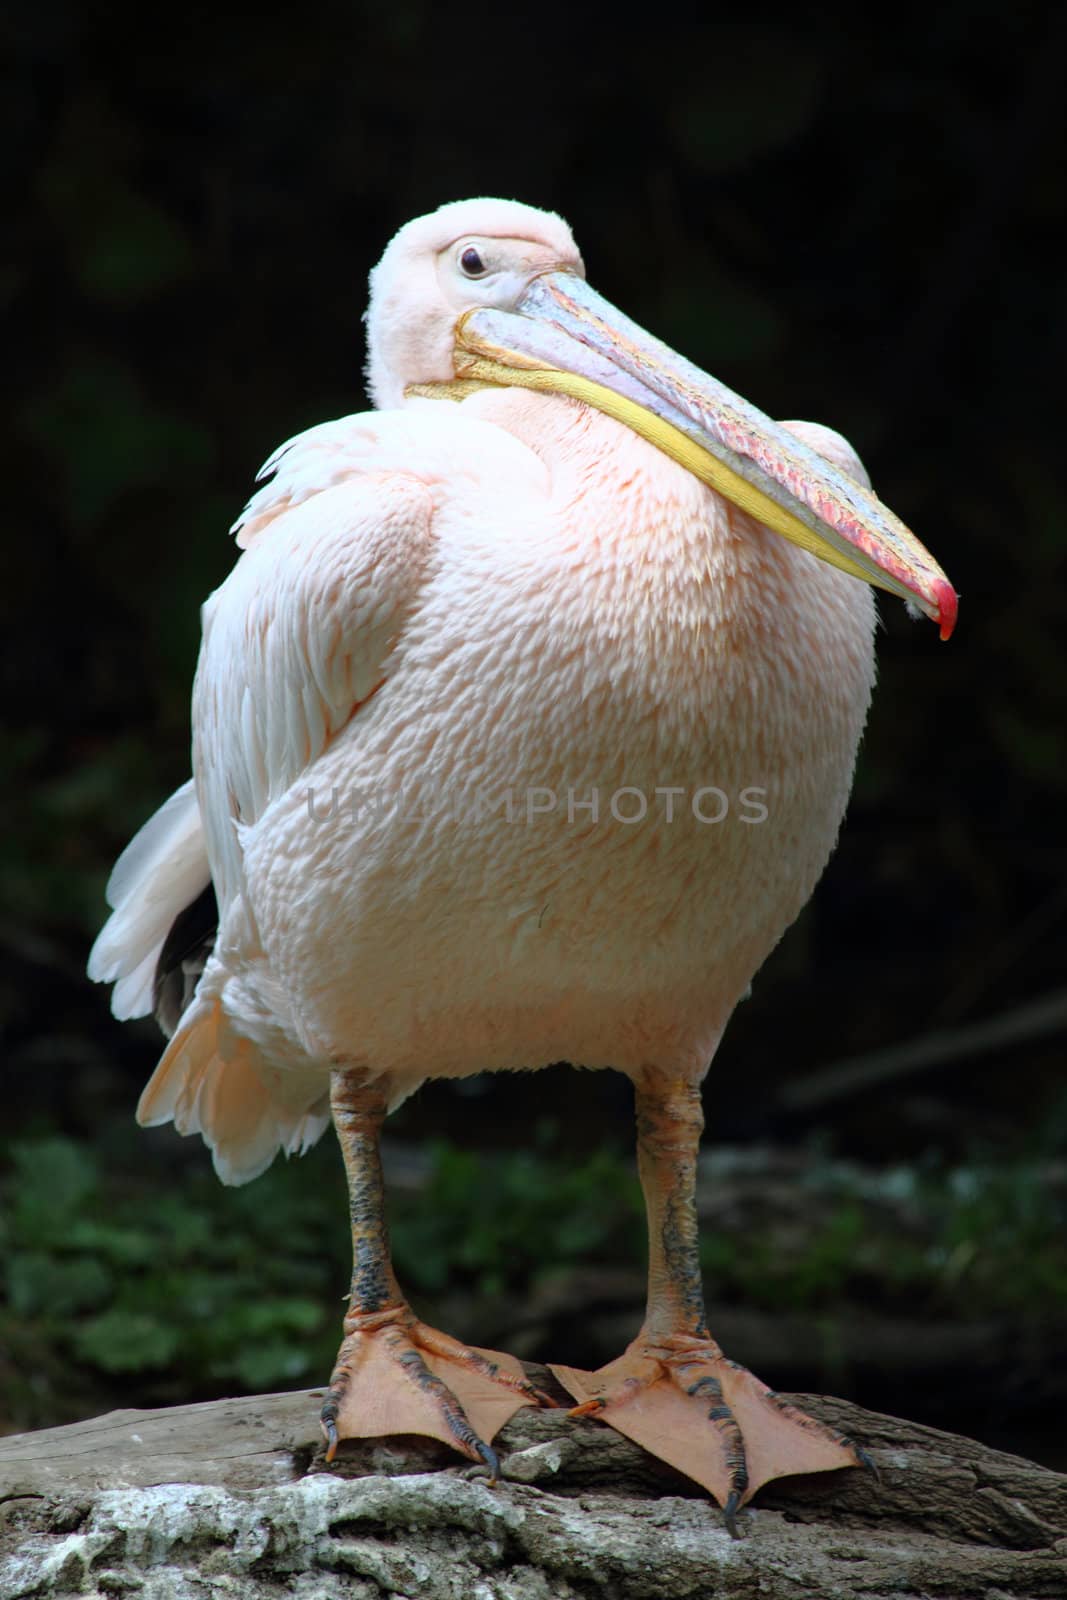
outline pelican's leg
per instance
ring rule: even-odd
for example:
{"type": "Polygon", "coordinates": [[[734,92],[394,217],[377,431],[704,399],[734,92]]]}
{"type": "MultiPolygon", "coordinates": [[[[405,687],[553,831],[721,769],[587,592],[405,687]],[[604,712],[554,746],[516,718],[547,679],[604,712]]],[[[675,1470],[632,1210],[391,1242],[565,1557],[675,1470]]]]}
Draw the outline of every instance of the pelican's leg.
{"type": "Polygon", "coordinates": [[[321,1413],[328,1460],[332,1460],[340,1439],[415,1432],[439,1438],[496,1473],[498,1461],[488,1441],[522,1404],[553,1404],[528,1382],[514,1357],[465,1346],[419,1321],[405,1301],[393,1271],[388,1241],[379,1141],[387,1106],[385,1092],[360,1073],[335,1069],[331,1081],[331,1107],[348,1179],[353,1248],[353,1272],[348,1313],[344,1319],[344,1337],[321,1413]]]}
{"type": "Polygon", "coordinates": [[[706,1487],[722,1507],[732,1533],[736,1511],[766,1481],[781,1476],[866,1464],[866,1458],[850,1441],[786,1403],[747,1370],[726,1359],[707,1329],[699,1259],[695,1188],[698,1145],[703,1123],[699,1087],[691,1082],[650,1073],[636,1084],[638,1165],[647,1208],[649,1236],[649,1277],[646,1316],[640,1332],[623,1356],[593,1374],[555,1365],[551,1368],[568,1392],[581,1402],[572,1414],[595,1415],[706,1487]]]}

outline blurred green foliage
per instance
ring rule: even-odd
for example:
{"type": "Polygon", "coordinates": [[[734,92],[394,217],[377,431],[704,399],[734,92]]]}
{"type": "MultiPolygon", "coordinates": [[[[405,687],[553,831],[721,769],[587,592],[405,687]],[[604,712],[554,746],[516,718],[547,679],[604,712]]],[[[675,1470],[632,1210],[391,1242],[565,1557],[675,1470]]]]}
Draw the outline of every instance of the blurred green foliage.
{"type": "Polygon", "coordinates": [[[176,1188],[163,1186],[146,1195],[142,1171],[139,1184],[105,1169],[93,1150],[57,1136],[27,1141],[15,1145],[0,1218],[0,1240],[6,1291],[0,1319],[0,1349],[36,1355],[22,1370],[53,1371],[74,1367],[109,1375],[165,1369],[209,1388],[221,1381],[254,1389],[284,1383],[303,1375],[322,1339],[329,1313],[331,1265],[339,1283],[345,1243],[343,1195],[324,1196],[281,1166],[271,1182],[226,1195],[207,1171],[176,1188]]]}
{"type": "Polygon", "coordinates": [[[701,1248],[706,1276],[730,1301],[774,1311],[839,1311],[849,1305],[913,1316],[960,1317],[963,1304],[968,1320],[1000,1315],[1040,1321],[1048,1316],[1067,1317],[1067,1180],[1045,1157],[990,1161],[979,1157],[962,1166],[890,1167],[875,1180],[848,1166],[814,1164],[804,1183],[818,1188],[829,1205],[818,1209],[818,1221],[798,1239],[779,1234],[706,1231],[701,1248]],[[888,1210],[877,1201],[893,1200],[888,1210]]]}
{"type": "MultiPolygon", "coordinates": [[[[124,1374],[145,1375],[138,1392],[157,1398],[235,1388],[253,1390],[326,1378],[335,1353],[350,1265],[343,1180],[332,1140],[299,1163],[277,1162],[267,1175],[245,1189],[225,1190],[203,1165],[183,1175],[181,1185],[155,1180],[142,1162],[123,1172],[106,1165],[92,1148],[53,1135],[15,1143],[0,1195],[0,1415],[36,1416],[38,1404],[66,1408],[124,1374]],[[46,1389],[34,1400],[34,1374],[46,1389]]],[[[513,1161],[481,1157],[438,1143],[431,1147],[428,1179],[416,1195],[402,1188],[391,1199],[391,1232],[398,1271],[417,1297],[458,1289],[477,1295],[522,1291],[542,1272],[556,1273],[625,1240],[629,1257],[640,1250],[636,1182],[615,1158],[603,1154],[574,1169],[531,1152],[513,1161]]]]}
{"type": "MultiPolygon", "coordinates": [[[[575,1262],[599,1258],[611,1240],[618,1239],[622,1219],[641,1217],[638,1183],[614,1154],[597,1150],[584,1162],[566,1164],[531,1149],[496,1158],[458,1149],[437,1139],[429,1145],[432,1173],[425,1191],[394,1207],[391,1232],[396,1259],[405,1281],[431,1295],[459,1283],[484,1296],[524,1288],[541,1272],[555,1273],[575,1262]]],[[[640,1227],[628,1229],[637,1252],[641,1249],[640,1227]]]]}
{"type": "MultiPolygon", "coordinates": [[[[87,1147],[53,1135],[17,1143],[0,1197],[0,1414],[23,1426],[96,1404],[132,1383],[140,1403],[326,1381],[338,1343],[349,1250],[341,1170],[330,1142],[300,1163],[280,1163],[247,1189],[224,1190],[204,1167],[187,1171],[180,1184],[158,1180],[145,1166],[119,1171],[87,1147]]],[[[853,1307],[910,1317],[945,1316],[965,1300],[969,1319],[1018,1315],[1032,1321],[1067,1315],[1067,1181],[1051,1182],[1044,1157],[991,1166],[979,1162],[922,1175],[904,1166],[877,1176],[814,1156],[804,1183],[818,1194],[814,1208],[800,1208],[800,1223],[703,1230],[702,1263],[716,1303],[843,1318],[853,1307]]],[[[430,1150],[424,1180],[390,1192],[391,1231],[398,1274],[420,1305],[432,1308],[444,1293],[485,1304],[505,1295],[531,1299],[538,1285],[580,1271],[638,1267],[643,1255],[643,1213],[631,1165],[603,1150],[581,1165],[533,1150],[511,1159],[462,1152],[438,1140],[430,1150]]]]}

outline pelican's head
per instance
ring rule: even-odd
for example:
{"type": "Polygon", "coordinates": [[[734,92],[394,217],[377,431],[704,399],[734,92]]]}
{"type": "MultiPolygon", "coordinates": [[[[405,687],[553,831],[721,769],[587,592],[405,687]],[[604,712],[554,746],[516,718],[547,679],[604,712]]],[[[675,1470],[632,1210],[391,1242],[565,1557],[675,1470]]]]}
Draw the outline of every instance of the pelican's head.
{"type": "Polygon", "coordinates": [[[956,620],[957,596],[942,570],[910,531],[865,487],[747,402],[638,327],[585,284],[582,261],[569,229],[559,216],[510,201],[481,199],[452,203],[401,228],[372,273],[368,325],[368,379],[378,407],[398,406],[409,393],[460,396],[474,386],[522,386],[576,397],[627,424],[758,520],[833,566],[915,604],[949,636],[956,620]]]}
{"type": "Polygon", "coordinates": [[[374,403],[380,410],[401,405],[408,386],[447,383],[455,378],[454,352],[458,321],[465,312],[480,308],[513,311],[533,279],[552,270],[584,276],[584,267],[568,226],[557,215],[507,200],[477,199],[446,204],[431,214],[408,222],[393,238],[370,277],[370,301],[367,313],[368,381],[374,403]]]}

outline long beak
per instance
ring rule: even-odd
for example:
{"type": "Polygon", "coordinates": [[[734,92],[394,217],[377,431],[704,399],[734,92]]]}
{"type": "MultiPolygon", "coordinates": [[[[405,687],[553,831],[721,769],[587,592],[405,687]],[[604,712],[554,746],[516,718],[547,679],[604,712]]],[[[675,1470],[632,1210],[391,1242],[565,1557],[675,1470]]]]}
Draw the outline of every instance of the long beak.
{"type": "Polygon", "coordinates": [[[625,317],[572,272],[552,271],[533,279],[511,313],[477,308],[459,319],[454,359],[456,378],[480,384],[517,385],[575,396],[625,423],[761,522],[832,565],[917,605],[949,638],[955,624],[958,598],[942,570],[910,531],[873,494],[732,391],[685,360],[625,317]]]}

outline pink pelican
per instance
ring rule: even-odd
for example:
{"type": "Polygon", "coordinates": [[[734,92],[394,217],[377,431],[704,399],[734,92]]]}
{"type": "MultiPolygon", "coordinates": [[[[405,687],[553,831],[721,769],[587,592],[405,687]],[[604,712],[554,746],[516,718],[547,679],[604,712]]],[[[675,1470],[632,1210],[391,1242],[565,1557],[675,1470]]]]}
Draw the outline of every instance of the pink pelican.
{"type": "Polygon", "coordinates": [[[626,1353],[597,1373],[554,1367],[580,1413],[594,1414],[705,1485],[728,1517],[771,1477],[858,1464],[863,1452],[790,1406],[722,1354],[705,1321],[694,1198],[703,1080],[737,999],[810,895],[836,840],[872,688],[875,584],[952,630],[957,597],[928,552],[872,494],[858,457],[837,433],[810,423],[777,424],[624,317],[588,287],[571,231],[556,214],[482,198],[448,205],[401,228],[371,275],[368,375],[376,410],[314,427],[274,453],[237,527],[243,555],[207,604],[192,707],[194,777],[147,823],[116,864],[90,975],[116,984],[112,1006],[121,1018],[157,1010],[174,1034],[139,1103],[138,1120],[203,1135],[223,1183],[253,1180],[279,1152],[304,1152],[334,1120],[350,1187],[354,1266],[344,1337],[321,1416],[331,1459],[340,1438],[415,1431],[438,1437],[495,1472],[492,1436],[519,1405],[548,1403],[510,1355],[464,1346],[416,1318],[392,1272],[378,1142],[384,1117],[427,1078],[540,1067],[559,1060],[626,1073],[635,1085],[639,1171],[647,1204],[650,1254],[646,1319],[626,1353]]]}

